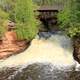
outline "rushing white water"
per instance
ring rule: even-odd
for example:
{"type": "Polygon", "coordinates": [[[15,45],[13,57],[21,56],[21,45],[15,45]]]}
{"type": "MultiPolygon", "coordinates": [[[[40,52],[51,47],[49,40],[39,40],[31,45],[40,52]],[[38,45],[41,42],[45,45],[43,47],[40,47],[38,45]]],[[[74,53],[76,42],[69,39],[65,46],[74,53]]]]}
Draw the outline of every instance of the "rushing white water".
{"type": "Polygon", "coordinates": [[[27,64],[26,65],[34,63],[39,63],[37,62],[42,63],[51,63],[58,66],[58,65],[61,66],[68,66],[75,65],[75,62],[73,58],[73,50],[72,45],[70,39],[66,36],[57,34],[43,33],[42,32],[40,40],[39,38],[37,38],[33,39],[29,48],[23,52],[14,56],[12,56],[5,60],[1,60],[0,63],[0,68],[7,66],[6,67],[12,66],[14,67],[16,66],[23,65],[27,64]]]}

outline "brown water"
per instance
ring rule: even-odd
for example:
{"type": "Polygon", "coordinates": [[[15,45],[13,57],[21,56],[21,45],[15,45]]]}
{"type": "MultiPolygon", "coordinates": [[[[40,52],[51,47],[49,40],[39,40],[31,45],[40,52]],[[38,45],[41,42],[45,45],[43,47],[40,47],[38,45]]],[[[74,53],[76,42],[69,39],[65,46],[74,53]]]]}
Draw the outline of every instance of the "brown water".
{"type": "Polygon", "coordinates": [[[0,78],[1,78],[0,80],[75,80],[79,80],[79,78],[80,74],[78,77],[78,79],[76,77],[76,75],[80,73],[76,72],[75,73],[75,68],[76,64],[74,59],[73,58],[73,49],[71,41],[67,36],[56,34],[50,34],[50,35],[49,37],[48,34],[45,34],[40,39],[38,35],[35,39],[33,39],[29,48],[22,53],[15,55],[17,56],[12,56],[5,60],[1,60],[0,63],[0,78]],[[2,67],[7,67],[6,68],[6,71],[5,68],[4,68],[2,67]],[[45,35],[47,35],[47,39],[46,37],[45,39],[46,36],[45,35]],[[2,71],[2,68],[3,68],[3,69],[2,71]],[[10,69],[7,69],[8,68],[10,69]],[[16,69],[17,68],[19,69],[16,69]]]}
{"type": "Polygon", "coordinates": [[[72,64],[71,65],[75,63],[73,57],[73,52],[72,45],[69,39],[68,40],[65,36],[61,35],[63,36],[58,35],[54,35],[52,36],[46,40],[44,38],[40,39],[33,39],[33,40],[29,48],[22,53],[15,56],[13,56],[5,60],[1,60],[0,63],[0,67],[7,66],[16,66],[25,64],[29,64],[37,62],[41,62],[42,63],[46,62],[58,65],[68,65],[72,64]]]}

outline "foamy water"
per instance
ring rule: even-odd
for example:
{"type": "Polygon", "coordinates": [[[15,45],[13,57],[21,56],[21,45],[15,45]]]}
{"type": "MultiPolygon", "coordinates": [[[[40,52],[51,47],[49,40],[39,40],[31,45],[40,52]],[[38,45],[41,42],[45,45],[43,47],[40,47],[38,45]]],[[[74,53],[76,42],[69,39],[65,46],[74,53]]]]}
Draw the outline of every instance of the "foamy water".
{"type": "Polygon", "coordinates": [[[75,63],[74,59],[73,58],[73,52],[72,45],[70,39],[69,39],[62,35],[61,36],[59,35],[52,35],[52,36],[47,39],[48,40],[41,38],[42,39],[37,39],[37,38],[32,40],[30,47],[22,53],[15,55],[17,56],[12,56],[5,60],[1,60],[0,63],[0,68],[2,67],[6,67],[4,66],[8,67],[11,66],[15,67],[16,66],[23,65],[27,64],[26,65],[34,63],[51,63],[57,65],[63,66],[67,66],[74,65],[75,63]]]}

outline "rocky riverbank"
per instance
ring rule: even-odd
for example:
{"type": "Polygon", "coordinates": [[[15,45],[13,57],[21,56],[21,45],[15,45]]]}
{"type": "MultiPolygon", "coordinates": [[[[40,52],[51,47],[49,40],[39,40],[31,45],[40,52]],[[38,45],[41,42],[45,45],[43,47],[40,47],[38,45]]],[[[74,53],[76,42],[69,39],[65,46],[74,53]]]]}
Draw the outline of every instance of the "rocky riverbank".
{"type": "Polygon", "coordinates": [[[61,67],[56,67],[55,65],[42,63],[43,64],[39,63],[34,63],[36,64],[32,64],[27,66],[26,65],[16,68],[18,67],[13,67],[9,68],[11,67],[5,68],[2,70],[0,70],[0,80],[80,80],[80,71],[75,71],[74,69],[72,70],[73,69],[69,70],[64,70],[58,69],[61,67]]]}

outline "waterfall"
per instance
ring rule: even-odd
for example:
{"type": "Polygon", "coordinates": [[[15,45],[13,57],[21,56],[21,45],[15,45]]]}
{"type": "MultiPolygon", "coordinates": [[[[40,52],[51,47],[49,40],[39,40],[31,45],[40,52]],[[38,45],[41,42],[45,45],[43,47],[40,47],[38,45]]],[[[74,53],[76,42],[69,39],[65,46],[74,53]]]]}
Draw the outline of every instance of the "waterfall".
{"type": "MultiPolygon", "coordinates": [[[[23,52],[19,54],[12,56],[4,60],[0,60],[0,69],[1,69],[4,67],[12,68],[10,67],[18,68],[19,68],[19,69],[15,71],[12,75],[10,73],[10,77],[9,75],[8,80],[21,80],[20,77],[23,75],[25,78],[24,73],[27,77],[27,79],[26,78],[22,80],[70,80],[69,79],[70,73],[69,76],[64,72],[68,71],[72,71],[74,70],[76,65],[76,61],[73,58],[73,50],[72,43],[70,39],[70,38],[65,35],[64,35],[60,32],[55,33],[54,31],[53,33],[47,32],[42,32],[40,33],[34,38],[36,39],[33,39],[31,43],[29,48],[23,52]],[[65,78],[64,76],[66,76],[66,79],[65,78]],[[58,78],[63,77],[60,79],[58,78]],[[34,76],[35,78],[32,77],[34,76]],[[49,72],[49,76],[48,74],[49,72]],[[62,74],[64,75],[61,75],[62,74]],[[42,76],[43,75],[45,76],[42,76]],[[60,75],[62,76],[59,76],[60,75]]],[[[4,80],[6,80],[5,78],[4,80]]]]}
{"type": "Polygon", "coordinates": [[[0,68],[2,66],[14,66],[21,65],[25,64],[38,62],[42,63],[46,62],[50,63],[48,62],[55,64],[66,65],[74,63],[73,54],[73,50],[71,41],[68,37],[63,35],[59,33],[55,34],[57,33],[53,33],[43,32],[39,34],[40,35],[35,37],[37,38],[33,39],[33,41],[31,43],[30,47],[22,53],[19,54],[15,56],[13,56],[5,60],[1,60],[0,64],[0,68]]]}

